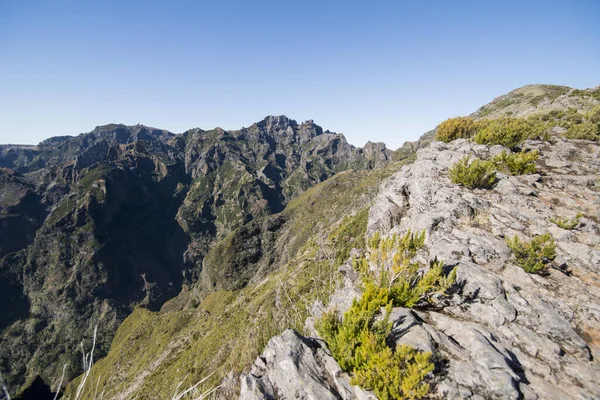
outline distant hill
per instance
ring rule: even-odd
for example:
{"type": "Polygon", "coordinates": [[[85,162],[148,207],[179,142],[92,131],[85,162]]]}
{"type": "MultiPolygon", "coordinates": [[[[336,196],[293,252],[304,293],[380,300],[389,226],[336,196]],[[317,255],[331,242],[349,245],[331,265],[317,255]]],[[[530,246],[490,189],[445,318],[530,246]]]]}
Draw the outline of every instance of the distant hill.
{"type": "MultiPolygon", "coordinates": [[[[473,119],[493,119],[501,116],[524,117],[545,113],[554,110],[560,110],[565,111],[571,108],[584,112],[590,110],[595,106],[600,105],[600,86],[588,89],[575,89],[565,86],[539,84],[524,86],[496,98],[489,103],[481,107],[470,115],[473,119]]],[[[392,154],[395,160],[400,160],[409,156],[415,151],[426,146],[434,139],[435,129],[426,133],[416,141],[406,142],[392,154]]]]}

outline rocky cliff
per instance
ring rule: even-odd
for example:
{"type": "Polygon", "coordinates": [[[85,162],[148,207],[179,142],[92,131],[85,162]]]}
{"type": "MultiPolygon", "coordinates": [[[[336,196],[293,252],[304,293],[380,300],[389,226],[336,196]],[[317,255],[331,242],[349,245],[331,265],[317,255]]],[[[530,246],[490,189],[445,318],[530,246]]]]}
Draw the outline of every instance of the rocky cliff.
{"type": "MultiPolygon", "coordinates": [[[[528,141],[523,146],[523,150],[538,150],[541,154],[535,174],[516,176],[500,174],[493,189],[470,189],[453,184],[448,177],[448,169],[464,155],[488,159],[504,149],[500,146],[481,146],[462,139],[446,144],[437,141],[418,151],[415,163],[404,167],[384,182],[369,214],[368,235],[378,231],[385,235],[426,230],[425,250],[419,257],[429,260],[438,259],[457,270],[456,291],[442,309],[415,309],[395,308],[390,315],[393,326],[389,340],[433,353],[437,367],[431,379],[433,391],[441,398],[502,399],[590,399],[600,397],[598,357],[600,353],[600,226],[598,218],[600,214],[600,146],[594,142],[554,138],[552,142],[528,141]],[[556,256],[547,275],[529,274],[519,267],[505,240],[516,234],[525,240],[549,232],[556,241],[556,256]],[[558,226],[556,222],[567,218],[577,222],[573,229],[558,226]]],[[[287,331],[270,341],[250,372],[241,379],[241,399],[277,398],[282,399],[303,398],[362,399],[370,395],[351,385],[348,376],[342,372],[316,331],[310,328],[311,318],[307,322],[315,339],[287,331]]],[[[348,275],[350,265],[339,269],[345,274],[345,286],[332,294],[328,307],[347,310],[353,297],[361,296],[356,273],[348,275]]],[[[313,308],[317,318],[324,308],[317,303],[313,308]]]]}

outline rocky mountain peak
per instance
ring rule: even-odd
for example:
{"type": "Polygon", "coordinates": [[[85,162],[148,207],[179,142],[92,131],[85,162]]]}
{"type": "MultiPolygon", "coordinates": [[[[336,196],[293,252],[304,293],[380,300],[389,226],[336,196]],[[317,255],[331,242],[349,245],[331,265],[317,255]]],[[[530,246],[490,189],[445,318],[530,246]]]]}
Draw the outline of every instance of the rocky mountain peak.
{"type": "Polygon", "coordinates": [[[39,359],[31,352],[39,346],[74,347],[86,330],[85,316],[102,314],[107,321],[99,332],[98,343],[101,354],[105,353],[119,323],[138,305],[156,310],[186,287],[193,284],[198,291],[243,287],[248,280],[222,274],[223,267],[211,268],[204,260],[211,246],[244,225],[283,211],[289,202],[320,182],[348,169],[367,170],[388,163],[389,151],[381,146],[364,152],[347,143],[342,135],[326,133],[311,120],[300,124],[284,115],[269,116],[247,128],[238,130],[210,129],[192,129],[181,135],[143,125],[106,124],[80,135],[57,137],[46,140],[39,146],[0,146],[0,167],[10,167],[0,174],[0,302],[14,304],[14,311],[0,313],[0,329],[12,329],[11,337],[1,335],[0,366],[10,359],[19,369],[6,376],[12,386],[24,383],[27,376],[41,373],[26,366],[31,358],[43,364],[42,381],[50,381],[58,364],[58,358],[39,359]],[[24,329],[30,317],[42,321],[37,331],[24,329]],[[70,273],[78,274],[78,281],[67,278],[70,273]],[[25,345],[14,338],[26,338],[25,345]],[[42,310],[32,315],[29,309],[42,310]]]}
{"type": "Polygon", "coordinates": [[[120,144],[124,144],[131,143],[135,141],[153,141],[155,140],[163,142],[174,136],[171,132],[164,130],[146,126],[140,124],[129,126],[122,124],[107,124],[109,125],[98,126],[90,132],[82,135],[101,139],[120,144]]]}
{"type": "Polygon", "coordinates": [[[299,126],[295,120],[291,119],[284,115],[272,116],[274,115],[270,115],[255,124],[259,127],[270,131],[285,129],[289,127],[294,127],[299,126]]]}

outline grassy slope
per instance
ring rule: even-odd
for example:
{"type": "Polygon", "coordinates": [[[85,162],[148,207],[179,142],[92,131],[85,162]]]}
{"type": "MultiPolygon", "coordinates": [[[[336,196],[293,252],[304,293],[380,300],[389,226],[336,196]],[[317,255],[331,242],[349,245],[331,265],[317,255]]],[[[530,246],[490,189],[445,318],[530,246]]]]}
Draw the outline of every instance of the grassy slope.
{"type": "MultiPolygon", "coordinates": [[[[569,107],[585,113],[600,104],[600,87],[585,89],[573,89],[566,86],[550,85],[527,85],[496,98],[491,102],[481,107],[469,116],[475,119],[485,118],[492,119],[502,116],[527,117],[536,114],[545,114],[553,110],[567,111],[569,107]]],[[[435,138],[435,130],[426,133],[417,141],[404,143],[402,147],[395,150],[392,156],[394,160],[401,160],[411,155],[416,150],[426,146],[435,138]]]]}
{"type": "MultiPolygon", "coordinates": [[[[88,382],[99,382],[99,392],[105,391],[104,398],[116,397],[146,399],[169,398],[180,381],[188,374],[185,387],[214,372],[208,384],[218,384],[232,371],[235,378],[231,389],[236,391],[238,384],[237,375],[248,368],[264,347],[269,338],[289,327],[301,330],[311,304],[317,299],[325,300],[335,284],[333,271],[338,267],[339,261],[347,258],[352,247],[363,248],[368,209],[380,182],[403,165],[398,163],[383,169],[368,171],[349,171],[341,173],[309,190],[291,202],[283,212],[289,219],[277,239],[280,243],[276,255],[286,261],[278,269],[238,291],[219,291],[209,294],[197,307],[156,313],[138,307],[119,327],[107,357],[97,362],[88,382]]],[[[67,393],[72,394],[79,379],[69,386],[67,393]]],[[[220,397],[231,398],[235,393],[223,392],[220,397]]]]}
{"type": "Polygon", "coordinates": [[[470,116],[477,118],[496,118],[503,115],[510,115],[516,117],[525,117],[533,114],[542,113],[546,113],[553,110],[561,110],[565,111],[570,107],[584,111],[588,111],[596,105],[600,104],[600,88],[594,88],[581,90],[557,85],[528,85],[517,89],[498,97],[488,104],[484,105],[470,116]]]}

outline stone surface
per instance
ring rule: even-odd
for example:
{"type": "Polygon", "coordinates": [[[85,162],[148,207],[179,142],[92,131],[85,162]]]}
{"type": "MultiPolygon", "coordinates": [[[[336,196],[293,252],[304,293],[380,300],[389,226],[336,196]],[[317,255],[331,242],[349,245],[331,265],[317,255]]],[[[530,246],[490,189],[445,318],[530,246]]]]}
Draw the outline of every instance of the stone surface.
{"type": "MultiPolygon", "coordinates": [[[[437,366],[433,388],[435,397],[454,399],[600,399],[600,372],[599,353],[600,323],[599,236],[600,194],[594,182],[600,174],[600,146],[594,142],[557,140],[555,144],[527,141],[524,148],[541,150],[537,174],[526,176],[499,175],[499,181],[492,190],[471,190],[452,184],[447,176],[448,168],[466,154],[486,159],[500,151],[498,147],[477,146],[465,140],[457,140],[448,144],[436,142],[418,151],[417,162],[404,168],[385,181],[369,215],[368,234],[378,231],[384,234],[426,230],[425,254],[417,256],[425,260],[437,258],[457,268],[457,290],[440,310],[414,310],[394,308],[390,316],[393,325],[389,341],[433,353],[437,366]],[[527,239],[549,231],[557,240],[557,258],[547,276],[528,274],[515,264],[505,239],[515,234],[527,239]],[[551,218],[573,218],[579,212],[584,214],[579,225],[572,231],[562,229],[550,222],[551,218]]],[[[332,378],[339,369],[320,340],[297,337],[288,332],[272,341],[249,375],[242,379],[242,399],[267,398],[278,390],[280,398],[356,398],[341,389],[348,387],[332,378]],[[330,363],[336,366],[328,369],[322,366],[330,363]]],[[[328,309],[347,310],[358,292],[359,278],[345,263],[338,270],[344,278],[344,286],[332,294],[328,309]]],[[[312,317],[307,320],[307,331],[316,336],[314,321],[325,309],[321,303],[315,304],[312,317]]]]}
{"type": "Polygon", "coordinates": [[[394,323],[402,334],[398,340],[422,349],[433,349],[438,359],[445,360],[446,368],[435,390],[444,398],[527,399],[590,399],[600,397],[600,365],[597,361],[600,313],[599,247],[600,227],[597,218],[600,213],[600,194],[595,183],[600,175],[600,146],[594,142],[558,140],[555,144],[533,141],[525,143],[524,148],[541,152],[537,174],[522,176],[498,175],[499,181],[492,190],[471,190],[452,184],[447,176],[447,168],[467,153],[487,160],[497,149],[474,145],[464,139],[447,144],[436,142],[418,152],[417,161],[391,177],[383,186],[374,206],[370,209],[369,232],[400,233],[425,229],[427,233],[426,246],[430,258],[436,257],[457,268],[457,280],[461,288],[460,303],[448,306],[441,312],[430,311],[418,313],[422,323],[416,323],[402,312],[394,323]],[[553,268],[548,276],[530,275],[515,265],[504,239],[515,234],[527,239],[549,231],[557,240],[557,258],[553,266],[566,268],[569,274],[553,268]],[[569,232],[549,222],[551,218],[574,218],[578,212],[585,214],[579,226],[569,232]]]}
{"type": "Polygon", "coordinates": [[[255,362],[249,374],[241,376],[240,400],[257,400],[261,399],[286,400],[317,400],[340,399],[347,400],[354,399],[367,400],[376,398],[355,385],[350,385],[348,375],[343,372],[328,350],[323,342],[317,339],[303,337],[295,331],[288,329],[278,336],[271,338],[262,354],[255,362]]]}

